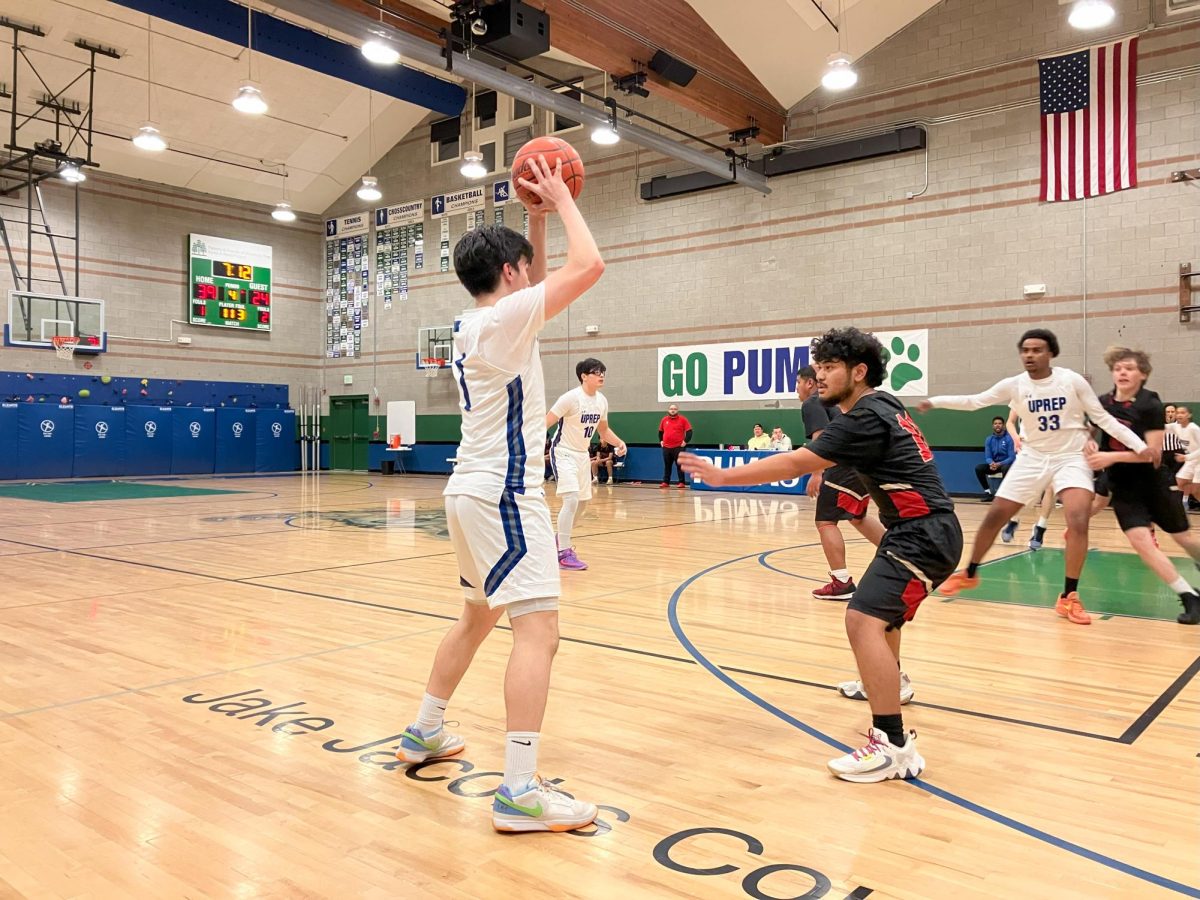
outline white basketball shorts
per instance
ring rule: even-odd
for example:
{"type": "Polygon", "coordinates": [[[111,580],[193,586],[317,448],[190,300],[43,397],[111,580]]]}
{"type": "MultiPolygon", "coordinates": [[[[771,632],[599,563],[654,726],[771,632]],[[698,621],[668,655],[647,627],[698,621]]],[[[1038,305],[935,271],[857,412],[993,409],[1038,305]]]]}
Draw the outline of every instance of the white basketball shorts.
{"type": "Polygon", "coordinates": [[[524,600],[559,597],[561,590],[555,538],[545,497],[540,490],[536,496],[506,491],[497,502],[466,495],[448,495],[444,497],[448,529],[459,567],[461,585],[468,603],[485,603],[492,609],[524,600]]]}
{"type": "Polygon", "coordinates": [[[1056,495],[1067,488],[1082,488],[1094,494],[1094,477],[1082,454],[1078,452],[1056,455],[1045,455],[1029,448],[1019,453],[994,496],[1025,505],[1037,502],[1048,487],[1053,489],[1056,495]]]}
{"type": "Polygon", "coordinates": [[[551,460],[557,483],[557,492],[560,496],[565,493],[578,492],[580,502],[592,499],[592,490],[590,460],[589,454],[568,449],[559,446],[552,449],[551,460]]]}

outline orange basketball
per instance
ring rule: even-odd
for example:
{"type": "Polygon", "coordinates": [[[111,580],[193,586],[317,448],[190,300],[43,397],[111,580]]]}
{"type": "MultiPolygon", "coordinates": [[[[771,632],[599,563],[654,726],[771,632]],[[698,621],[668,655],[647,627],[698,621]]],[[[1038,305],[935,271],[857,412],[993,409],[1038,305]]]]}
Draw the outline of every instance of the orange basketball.
{"type": "Polygon", "coordinates": [[[544,136],[535,138],[521,147],[513,159],[512,178],[513,188],[518,198],[536,206],[542,201],[537,196],[520,185],[517,180],[522,177],[532,181],[534,176],[529,164],[530,158],[542,155],[552,172],[558,160],[562,161],[562,176],[573,197],[578,198],[582,190],[584,179],[584,167],[576,150],[567,142],[556,137],[544,136]]]}

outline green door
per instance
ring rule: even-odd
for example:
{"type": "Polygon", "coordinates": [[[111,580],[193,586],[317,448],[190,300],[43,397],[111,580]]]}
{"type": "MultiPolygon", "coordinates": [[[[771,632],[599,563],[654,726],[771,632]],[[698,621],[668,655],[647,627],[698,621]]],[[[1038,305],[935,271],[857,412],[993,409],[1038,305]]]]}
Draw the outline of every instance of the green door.
{"type": "Polygon", "coordinates": [[[356,397],[353,404],[352,413],[353,430],[352,435],[352,468],[357,471],[368,471],[368,446],[372,436],[372,426],[369,411],[368,401],[366,397],[356,397]]]}
{"type": "Polygon", "coordinates": [[[371,436],[371,428],[368,403],[366,396],[334,397],[330,402],[330,414],[325,435],[329,441],[330,451],[330,468],[336,470],[347,470],[366,471],[368,463],[368,447],[371,436]]]}

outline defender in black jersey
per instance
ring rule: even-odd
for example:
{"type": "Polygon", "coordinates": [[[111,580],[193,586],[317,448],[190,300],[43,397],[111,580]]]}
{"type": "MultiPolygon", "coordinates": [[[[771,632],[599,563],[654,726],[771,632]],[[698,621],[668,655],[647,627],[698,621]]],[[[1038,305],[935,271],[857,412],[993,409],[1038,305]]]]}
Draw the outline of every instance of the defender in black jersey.
{"type": "Polygon", "coordinates": [[[880,517],[887,531],[846,612],[846,628],[874,719],[867,746],[827,764],[834,774],[848,781],[869,782],[918,776],[925,764],[916,748],[916,732],[905,731],[900,710],[899,628],[913,617],[923,598],[953,572],[964,543],[961,528],[933,461],[933,453],[902,404],[891,395],[874,390],[882,383],[885,371],[883,348],[872,335],[847,327],[830,331],[811,343],[820,398],[838,405],[844,414],[830,422],[817,440],[807,447],[730,469],[720,469],[689,453],[679,458],[684,469],[712,486],[757,484],[799,477],[840,464],[853,467],[880,509],[880,517]]]}
{"type": "MultiPolygon", "coordinates": [[[[1102,434],[1099,447],[1090,444],[1087,459],[1093,469],[1106,471],[1112,508],[1129,543],[1149,568],[1178,594],[1184,610],[1176,620],[1182,624],[1200,625],[1200,593],[1180,575],[1164,552],[1156,545],[1150,529],[1154,524],[1167,534],[1200,565],[1200,536],[1190,531],[1187,514],[1171,491],[1171,474],[1156,462],[1146,462],[1108,434],[1102,434]]],[[[1145,441],[1157,456],[1162,453],[1165,427],[1163,406],[1157,394],[1143,387],[1152,370],[1149,356],[1143,352],[1123,347],[1110,347],[1103,358],[1113,374],[1114,389],[1100,398],[1102,405],[1116,419],[1145,441]]]]}
{"type": "MultiPolygon", "coordinates": [[[[810,476],[806,492],[808,496],[817,498],[815,522],[824,554],[830,569],[830,582],[811,591],[813,598],[827,600],[850,600],[857,588],[847,568],[845,541],[838,526],[841,521],[849,521],[858,532],[878,547],[885,530],[876,518],[867,516],[869,497],[865,487],[854,470],[843,466],[833,466],[810,476]]],[[[806,365],[797,372],[796,396],[801,400],[801,413],[807,441],[811,443],[822,433],[832,419],[842,414],[836,405],[826,405],[821,399],[817,389],[815,369],[806,365]]],[[[858,693],[851,681],[847,697],[858,693]]],[[[902,678],[910,696],[912,687],[902,678]]]]}

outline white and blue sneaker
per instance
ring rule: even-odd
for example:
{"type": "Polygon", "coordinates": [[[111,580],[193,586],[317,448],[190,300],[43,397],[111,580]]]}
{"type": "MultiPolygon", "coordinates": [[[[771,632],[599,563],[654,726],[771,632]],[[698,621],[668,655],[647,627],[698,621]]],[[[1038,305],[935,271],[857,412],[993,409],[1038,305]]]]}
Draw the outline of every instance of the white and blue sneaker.
{"type": "Polygon", "coordinates": [[[1005,526],[1001,533],[1001,538],[1004,543],[1011,543],[1014,539],[1017,528],[1019,524],[1016,520],[1010,520],[1005,526]]]}
{"type": "Polygon", "coordinates": [[[871,727],[868,734],[868,744],[849,754],[832,760],[827,765],[830,771],[839,778],[856,783],[871,783],[894,779],[909,779],[918,777],[925,768],[925,761],[917,751],[916,744],[917,736],[915,731],[908,730],[906,743],[901,747],[892,746],[885,732],[871,727]]]}
{"type": "Polygon", "coordinates": [[[593,822],[598,813],[597,805],[575,800],[537,776],[522,790],[513,791],[503,784],[494,795],[492,815],[493,827],[500,832],[533,832],[540,831],[563,832],[582,828],[593,822]]]}
{"type": "Polygon", "coordinates": [[[399,749],[396,754],[398,759],[412,764],[449,757],[461,753],[465,746],[465,740],[460,736],[446,732],[443,725],[428,734],[421,731],[416,724],[412,724],[405,730],[399,749]]]}

